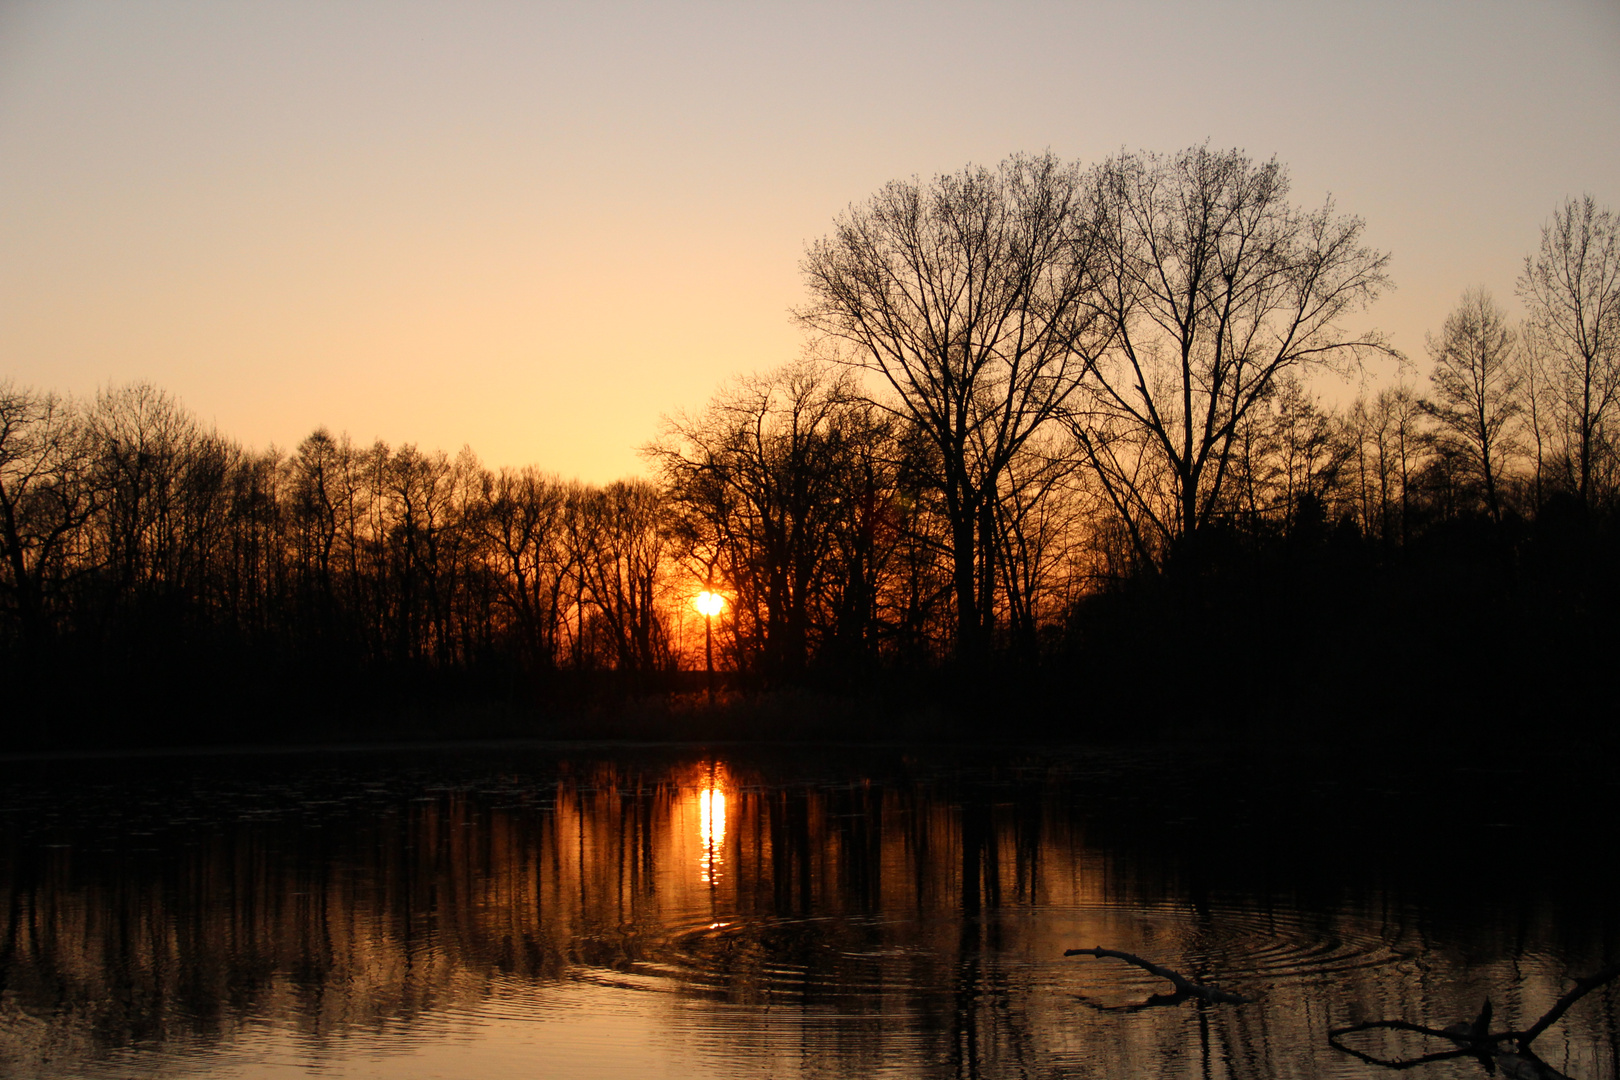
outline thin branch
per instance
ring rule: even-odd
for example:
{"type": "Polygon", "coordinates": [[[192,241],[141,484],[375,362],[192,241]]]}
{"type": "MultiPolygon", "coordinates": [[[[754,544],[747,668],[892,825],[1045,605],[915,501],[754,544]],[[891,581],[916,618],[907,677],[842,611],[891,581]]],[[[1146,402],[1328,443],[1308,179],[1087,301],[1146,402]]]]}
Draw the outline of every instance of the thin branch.
{"type": "Polygon", "coordinates": [[[1238,1004],[1252,1002],[1251,998],[1194,982],[1177,972],[1127,952],[1099,947],[1086,949],[1067,949],[1063,956],[1087,955],[1102,958],[1115,958],[1134,965],[1156,976],[1170,981],[1176,988],[1175,1001],[1195,998],[1211,1003],[1227,1003],[1238,1004]]]}

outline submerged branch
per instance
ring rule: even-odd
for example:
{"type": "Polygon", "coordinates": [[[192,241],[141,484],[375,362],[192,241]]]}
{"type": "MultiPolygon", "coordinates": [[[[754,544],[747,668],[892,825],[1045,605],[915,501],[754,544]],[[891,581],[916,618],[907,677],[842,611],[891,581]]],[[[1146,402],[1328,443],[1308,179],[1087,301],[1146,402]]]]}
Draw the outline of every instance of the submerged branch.
{"type": "Polygon", "coordinates": [[[1613,964],[1590,976],[1576,980],[1575,985],[1559,999],[1544,1016],[1523,1033],[1515,1036],[1521,1047],[1527,1045],[1560,1018],[1580,998],[1620,976],[1620,964],[1613,964]]]}
{"type": "Polygon", "coordinates": [[[1086,949],[1067,949],[1064,956],[1086,955],[1101,958],[1115,958],[1137,966],[1153,975],[1170,981],[1176,989],[1175,995],[1157,996],[1149,1001],[1154,1004],[1175,1004],[1188,999],[1196,999],[1211,1003],[1227,1003],[1238,1004],[1252,1002],[1251,998],[1194,982],[1177,972],[1130,953],[1118,950],[1097,947],[1086,949]]]}
{"type": "Polygon", "coordinates": [[[1620,965],[1611,965],[1596,973],[1580,979],[1543,1016],[1527,1029],[1493,1032],[1488,1030],[1493,1010],[1488,998],[1475,1020],[1437,1029],[1400,1020],[1375,1020],[1329,1030],[1329,1045],[1368,1063],[1392,1069],[1406,1069],[1422,1064],[1465,1055],[1477,1057],[1486,1067],[1500,1069],[1505,1076],[1522,1080],[1569,1080],[1541,1059],[1530,1049],[1533,1040],[1559,1020],[1569,1008],[1588,993],[1620,977],[1620,965]],[[1383,1059],[1343,1044],[1343,1036],[1370,1030],[1404,1031],[1451,1040],[1458,1048],[1407,1059],[1383,1059]]]}

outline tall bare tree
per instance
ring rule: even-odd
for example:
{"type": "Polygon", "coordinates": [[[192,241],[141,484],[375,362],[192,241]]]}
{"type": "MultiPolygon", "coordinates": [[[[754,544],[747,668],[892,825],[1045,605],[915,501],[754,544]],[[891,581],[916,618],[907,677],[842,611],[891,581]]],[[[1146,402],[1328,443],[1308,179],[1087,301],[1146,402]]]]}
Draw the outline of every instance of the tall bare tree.
{"type": "Polygon", "coordinates": [[[997,486],[1018,450],[1065,404],[1083,374],[1095,316],[1088,298],[1095,285],[1079,170],[1049,155],[1010,158],[995,169],[974,167],[924,183],[918,179],[891,182],[865,203],[851,207],[837,219],[833,234],[811,245],[801,266],[812,298],[797,314],[804,326],[840,345],[834,356],[873,375],[891,392],[884,404],[916,425],[936,447],[941,473],[937,480],[950,524],[958,657],[974,658],[988,639],[996,575],[986,561],[992,554],[997,486]]]}
{"type": "Polygon", "coordinates": [[[67,402],[50,394],[43,394],[0,382],[0,594],[16,617],[24,643],[37,643],[46,630],[50,589],[87,568],[72,561],[78,533],[98,509],[97,492],[89,480],[91,449],[82,415],[67,402]]]}
{"type": "Polygon", "coordinates": [[[1345,438],[1349,446],[1347,478],[1351,483],[1350,497],[1356,504],[1356,515],[1364,536],[1379,541],[1387,553],[1406,542],[1411,520],[1411,498],[1414,476],[1418,471],[1424,443],[1419,399],[1411,387],[1403,384],[1380,389],[1372,399],[1357,398],[1344,417],[1345,438]]]}
{"type": "Polygon", "coordinates": [[[288,536],[300,604],[321,631],[328,631],[336,610],[337,550],[346,510],[354,495],[342,483],[346,464],[353,460],[353,448],[345,437],[341,442],[321,427],[303,440],[287,463],[288,536]]]}
{"type": "Polygon", "coordinates": [[[1529,310],[1530,329],[1537,343],[1536,353],[1545,366],[1540,381],[1551,425],[1562,447],[1564,469],[1570,488],[1588,506],[1597,495],[1593,482],[1614,455],[1614,413],[1620,401],[1620,218],[1588,197],[1568,200],[1543,227],[1538,254],[1526,258],[1517,291],[1529,310]]]}
{"type": "Polygon", "coordinates": [[[1072,414],[1074,432],[1145,564],[1162,568],[1219,513],[1239,426],[1267,397],[1286,373],[1343,368],[1367,351],[1388,351],[1377,334],[1350,335],[1340,320],[1366,306],[1388,285],[1386,255],[1361,244],[1362,220],[1336,213],[1331,199],[1314,212],[1297,209],[1288,201],[1289,175],[1277,161],[1256,163],[1239,151],[1216,151],[1201,145],[1171,157],[1128,152],[1103,163],[1090,176],[1095,225],[1107,262],[1099,306],[1112,337],[1088,381],[1091,393],[1072,414]]]}
{"type": "Polygon", "coordinates": [[[1439,439],[1454,443],[1481,483],[1487,512],[1494,521],[1501,520],[1500,488],[1505,458],[1513,446],[1511,427],[1521,409],[1519,397],[1524,375],[1516,354],[1516,335],[1503,310],[1484,289],[1470,289],[1447,318],[1439,336],[1429,335],[1425,341],[1434,366],[1431,375],[1432,397],[1424,403],[1424,409],[1440,426],[1439,439]]]}
{"type": "Polygon", "coordinates": [[[1324,506],[1337,482],[1348,451],[1336,434],[1330,415],[1321,408],[1314,396],[1291,373],[1279,379],[1266,411],[1259,417],[1264,428],[1269,460],[1265,478],[1267,493],[1266,504],[1271,516],[1282,525],[1284,534],[1291,535],[1301,520],[1301,511],[1324,506]]]}

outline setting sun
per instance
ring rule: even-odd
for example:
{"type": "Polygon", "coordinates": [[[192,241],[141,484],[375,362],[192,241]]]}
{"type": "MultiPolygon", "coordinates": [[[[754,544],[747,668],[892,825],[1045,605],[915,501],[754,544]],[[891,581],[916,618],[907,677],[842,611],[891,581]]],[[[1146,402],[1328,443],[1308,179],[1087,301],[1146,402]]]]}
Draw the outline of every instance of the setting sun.
{"type": "Polygon", "coordinates": [[[1620,0],[1017,4],[436,3],[431,0],[0,0],[0,910],[0,1077],[220,1075],[710,1080],[1174,1075],[1461,1078],[1479,1068],[1539,1080],[1620,1080],[1620,907],[1591,870],[1617,846],[1620,583],[1620,0]],[[1510,862],[1507,889],[1465,871],[1510,862]]]}

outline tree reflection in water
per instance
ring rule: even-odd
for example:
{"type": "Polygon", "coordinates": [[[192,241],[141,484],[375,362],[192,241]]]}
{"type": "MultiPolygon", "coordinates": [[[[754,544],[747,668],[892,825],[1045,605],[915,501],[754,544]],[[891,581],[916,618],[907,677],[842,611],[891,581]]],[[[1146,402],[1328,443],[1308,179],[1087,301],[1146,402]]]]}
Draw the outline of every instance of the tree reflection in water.
{"type": "MultiPolygon", "coordinates": [[[[1327,1046],[1326,1031],[1374,1017],[1460,1015],[1506,985],[1514,1015],[1536,1015],[1559,996],[1569,969],[1593,965],[1620,940],[1617,913],[1586,889],[1579,848],[1543,843],[1544,872],[1499,880],[1484,894],[1457,871],[1540,829],[1535,799],[1493,807],[1502,827],[1474,841],[1458,823],[1480,814],[1466,787],[1405,785],[1301,769],[1234,777],[1230,763],[1123,755],[735,755],[527,750],[479,754],[9,766],[0,897],[8,916],[0,959],[0,1074],[166,1074],[242,1062],[271,1077],[322,1068],[414,1075],[439,1066],[477,1075],[566,1075],[813,1076],[1363,1076],[1327,1046]],[[1063,960],[1066,947],[1122,948],[1257,1000],[1120,1012],[1164,987],[1144,970],[1063,960]],[[1403,848],[1397,824],[1416,816],[1458,841],[1440,857],[1419,837],[1403,848]]],[[[1616,998],[1611,989],[1579,1004],[1536,1048],[1565,1072],[1591,1080],[1615,1076],[1616,998]]],[[[1426,1076],[1478,1075],[1474,1063],[1440,1062],[1426,1076]]]]}

